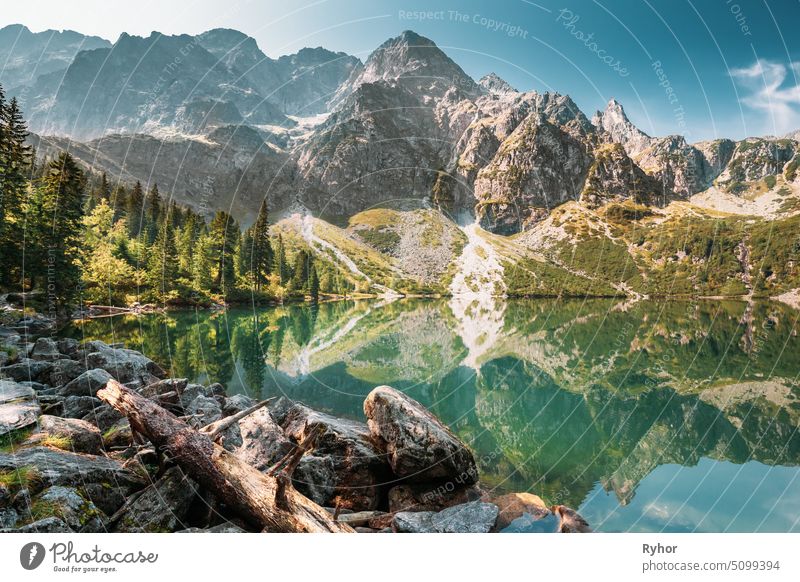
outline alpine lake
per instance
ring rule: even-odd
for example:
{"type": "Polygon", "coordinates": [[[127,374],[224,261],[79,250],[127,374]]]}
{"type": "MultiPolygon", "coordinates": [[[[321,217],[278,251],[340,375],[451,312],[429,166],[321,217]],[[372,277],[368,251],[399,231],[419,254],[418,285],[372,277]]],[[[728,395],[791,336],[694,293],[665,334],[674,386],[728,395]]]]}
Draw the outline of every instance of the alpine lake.
{"type": "Polygon", "coordinates": [[[598,532],[800,532],[800,363],[799,312],[780,303],[713,300],[674,301],[554,300],[549,299],[473,301],[467,299],[382,299],[205,311],[173,311],[163,314],[101,318],[74,324],[67,333],[81,340],[97,339],[139,350],[179,377],[202,383],[221,382],[230,394],[244,393],[256,399],[283,395],[328,413],[363,421],[362,401],[373,388],[384,383],[400,389],[430,409],[474,450],[483,486],[498,493],[530,490],[548,503],[574,506],[598,532]]]}

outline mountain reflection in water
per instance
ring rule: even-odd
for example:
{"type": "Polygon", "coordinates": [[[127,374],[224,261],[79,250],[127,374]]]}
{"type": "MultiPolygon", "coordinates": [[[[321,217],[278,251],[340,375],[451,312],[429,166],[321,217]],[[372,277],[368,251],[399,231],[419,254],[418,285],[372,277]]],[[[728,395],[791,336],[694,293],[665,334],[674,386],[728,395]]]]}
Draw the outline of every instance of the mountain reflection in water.
{"type": "Polygon", "coordinates": [[[171,369],[173,376],[226,384],[229,393],[243,392],[257,398],[282,394],[331,413],[363,420],[362,399],[377,385],[388,384],[402,390],[429,408],[474,449],[485,486],[501,491],[533,491],[549,502],[574,506],[600,531],[800,531],[800,481],[797,466],[800,458],[797,311],[778,303],[701,302],[512,300],[493,306],[443,300],[406,299],[297,305],[214,313],[203,311],[92,320],[72,329],[74,337],[125,343],[171,369]]]}

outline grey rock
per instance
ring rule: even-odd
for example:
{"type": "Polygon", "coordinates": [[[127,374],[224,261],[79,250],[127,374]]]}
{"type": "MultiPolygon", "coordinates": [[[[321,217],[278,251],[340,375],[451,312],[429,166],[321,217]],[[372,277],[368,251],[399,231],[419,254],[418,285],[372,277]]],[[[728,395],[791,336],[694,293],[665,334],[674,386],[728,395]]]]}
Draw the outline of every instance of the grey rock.
{"type": "Polygon", "coordinates": [[[45,337],[40,337],[35,342],[30,354],[31,359],[38,360],[55,360],[61,358],[57,343],[54,339],[45,337]]]}
{"type": "Polygon", "coordinates": [[[210,387],[198,384],[189,383],[180,394],[180,401],[183,407],[186,408],[199,396],[203,396],[207,398],[213,398],[214,394],[210,387]]]}
{"type": "Polygon", "coordinates": [[[68,383],[59,391],[62,396],[95,396],[98,390],[105,386],[110,379],[112,379],[112,375],[103,369],[95,368],[84,372],[68,383]]]}
{"type": "Polygon", "coordinates": [[[75,533],[63,520],[56,517],[48,517],[15,529],[6,529],[0,530],[0,533],[23,533],[27,534],[34,533],[75,533]]]}
{"type": "Polygon", "coordinates": [[[40,377],[44,377],[48,375],[52,368],[52,363],[45,361],[26,359],[21,360],[17,363],[3,367],[0,371],[3,375],[17,382],[26,381],[39,381],[40,377]]]}
{"type": "Polygon", "coordinates": [[[35,423],[41,411],[39,404],[35,399],[35,393],[31,388],[6,380],[0,380],[0,436],[12,431],[27,427],[35,423]]]}
{"type": "Polygon", "coordinates": [[[57,342],[58,351],[62,354],[69,356],[74,356],[77,352],[79,348],[79,343],[77,339],[71,338],[59,338],[57,342]]]}
{"type": "Polygon", "coordinates": [[[222,418],[222,412],[219,404],[216,399],[199,395],[185,408],[187,414],[195,415],[200,424],[204,426],[222,418]]]}
{"type": "Polygon", "coordinates": [[[0,529],[4,529],[13,528],[19,519],[19,515],[15,509],[8,507],[9,508],[0,509],[0,529]]]}
{"type": "Polygon", "coordinates": [[[83,496],[90,501],[108,516],[114,515],[123,505],[126,500],[126,492],[125,488],[114,486],[108,483],[87,483],[79,488],[83,496]]]}
{"type": "Polygon", "coordinates": [[[437,533],[437,530],[432,526],[431,520],[435,513],[427,511],[421,512],[400,512],[395,515],[392,522],[392,526],[393,530],[399,533],[437,533]]]}
{"type": "Polygon", "coordinates": [[[394,531],[406,533],[488,533],[492,528],[500,510],[494,504],[476,501],[451,507],[437,513],[433,512],[399,512],[393,517],[392,526],[394,531]]]}
{"type": "Polygon", "coordinates": [[[230,397],[226,397],[222,405],[222,410],[223,416],[227,417],[247,409],[255,404],[255,400],[243,394],[237,394],[230,397]]]}
{"type": "Polygon", "coordinates": [[[35,397],[35,391],[30,387],[23,384],[8,380],[0,380],[0,404],[4,404],[20,400],[28,400],[35,397]]]}
{"type": "Polygon", "coordinates": [[[292,482],[296,489],[310,499],[321,505],[331,502],[335,497],[338,479],[334,462],[331,457],[306,454],[299,462],[292,476],[292,482]]]}
{"type": "Polygon", "coordinates": [[[192,503],[197,496],[197,484],[183,473],[179,467],[172,467],[157,481],[127,507],[117,524],[117,531],[124,532],[171,532],[185,528],[184,522],[192,503]]]}
{"type": "Polygon", "coordinates": [[[50,517],[56,517],[61,519],[72,529],[76,531],[95,532],[104,531],[102,514],[95,505],[80,494],[76,488],[61,486],[53,486],[42,492],[34,501],[33,507],[43,506],[53,513],[50,517]]]}
{"type": "Polygon", "coordinates": [[[419,403],[402,393],[388,386],[381,386],[371,391],[363,405],[372,437],[384,448],[394,474],[413,482],[451,480],[456,487],[477,483],[478,475],[476,463],[470,450],[446,427],[419,403]]]}
{"type": "Polygon", "coordinates": [[[78,419],[86,417],[86,415],[93,413],[95,409],[102,405],[102,401],[96,398],[89,396],[69,396],[64,399],[63,408],[63,416],[66,418],[74,418],[78,419]]]}
{"type": "Polygon", "coordinates": [[[262,408],[240,420],[238,424],[242,444],[235,452],[239,457],[252,466],[262,471],[268,468],[277,460],[292,450],[292,444],[284,434],[282,429],[274,421],[267,410],[262,408]]]}
{"type": "Polygon", "coordinates": [[[43,447],[22,448],[12,454],[0,452],[0,471],[14,470],[23,467],[31,467],[36,470],[38,481],[43,486],[61,485],[70,486],[80,486],[89,483],[106,483],[122,487],[135,487],[141,483],[141,477],[123,468],[119,462],[105,457],[81,454],[43,447]]]}
{"type": "Polygon", "coordinates": [[[99,368],[106,371],[117,380],[122,383],[140,382],[144,385],[149,384],[152,380],[165,377],[165,373],[157,364],[137,351],[126,349],[118,349],[109,347],[95,346],[100,348],[86,355],[86,368],[99,368]]]}
{"type": "MultiPolygon", "coordinates": [[[[384,485],[390,477],[390,470],[384,454],[374,444],[367,426],[363,423],[334,417],[313,410],[297,403],[286,416],[283,427],[286,435],[299,443],[315,431],[320,431],[314,449],[314,457],[328,457],[333,463],[336,480],[333,496],[341,507],[356,510],[372,510],[377,508],[381,498],[384,485]]],[[[326,505],[335,505],[332,498],[322,502],[326,505]]]]}
{"type": "Polygon", "coordinates": [[[441,533],[488,533],[494,525],[500,510],[495,504],[476,501],[447,508],[431,517],[431,524],[435,530],[441,533]]]}
{"type": "Polygon", "coordinates": [[[221,524],[207,528],[196,528],[198,527],[189,528],[177,531],[176,533],[246,533],[245,530],[234,524],[229,522],[226,522],[221,524]]]}
{"type": "Polygon", "coordinates": [[[71,449],[77,452],[93,454],[99,453],[102,446],[102,440],[100,431],[96,426],[87,421],[71,418],[62,418],[43,414],[39,419],[39,427],[42,432],[50,436],[63,437],[69,439],[71,449]]]}
{"type": "Polygon", "coordinates": [[[109,429],[119,421],[124,418],[122,414],[108,404],[103,403],[99,406],[97,406],[81,418],[86,421],[91,423],[97,426],[99,430],[103,432],[109,429]]]}
{"type": "Polygon", "coordinates": [[[55,359],[52,368],[47,376],[40,375],[40,378],[47,384],[51,386],[58,387],[63,386],[74,380],[86,371],[85,367],[81,362],[70,359],[55,359]]]}

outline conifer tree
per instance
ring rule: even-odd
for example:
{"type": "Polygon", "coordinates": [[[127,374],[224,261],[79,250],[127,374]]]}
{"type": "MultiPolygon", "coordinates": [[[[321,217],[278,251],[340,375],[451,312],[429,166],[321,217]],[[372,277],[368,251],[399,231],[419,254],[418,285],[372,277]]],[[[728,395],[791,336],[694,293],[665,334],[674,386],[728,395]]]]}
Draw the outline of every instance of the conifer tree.
{"type": "Polygon", "coordinates": [[[275,263],[274,268],[279,277],[280,284],[284,286],[288,284],[291,278],[291,273],[287,261],[284,244],[283,243],[282,234],[278,234],[275,256],[275,263]]]}
{"type": "Polygon", "coordinates": [[[142,230],[144,218],[144,193],[140,182],[137,180],[134,186],[128,196],[126,202],[126,208],[128,231],[131,237],[135,238],[139,236],[142,230]]]}
{"type": "Polygon", "coordinates": [[[26,125],[15,97],[6,106],[4,96],[0,87],[0,283],[8,284],[17,279],[21,266],[23,214],[23,209],[31,166],[31,148],[24,143],[28,135],[26,125]]]}
{"type": "Polygon", "coordinates": [[[155,296],[162,300],[166,299],[167,295],[175,288],[175,280],[177,275],[176,252],[173,228],[169,221],[165,221],[159,229],[155,240],[148,253],[147,278],[150,287],[155,296]]]}
{"type": "Polygon", "coordinates": [[[216,272],[214,280],[214,287],[226,295],[232,290],[235,284],[235,267],[236,249],[239,237],[239,229],[234,218],[224,211],[218,211],[212,220],[209,229],[213,247],[213,252],[216,264],[216,272]]]}
{"type": "Polygon", "coordinates": [[[163,202],[157,184],[154,184],[148,193],[146,201],[145,220],[145,224],[147,232],[147,243],[152,244],[156,238],[162,217],[162,210],[163,202]]]}
{"type": "Polygon", "coordinates": [[[320,283],[319,278],[317,273],[316,266],[312,263],[309,278],[309,294],[314,302],[319,301],[320,283]]]}
{"type": "Polygon", "coordinates": [[[59,309],[75,298],[80,283],[81,273],[77,259],[80,255],[82,236],[82,225],[85,179],[84,174],[70,154],[63,152],[49,166],[41,184],[42,215],[46,221],[43,231],[44,239],[40,243],[45,245],[45,265],[37,265],[40,276],[46,277],[45,285],[51,302],[59,309]]]}
{"type": "Polygon", "coordinates": [[[310,269],[310,257],[307,251],[301,249],[297,253],[295,257],[292,281],[292,286],[298,290],[303,290],[307,288],[309,279],[310,269]]]}
{"type": "Polygon", "coordinates": [[[251,228],[252,232],[250,237],[251,241],[250,260],[250,266],[256,290],[260,291],[267,282],[268,278],[271,273],[274,260],[273,251],[270,238],[270,225],[268,215],[267,201],[265,199],[261,204],[257,218],[254,224],[251,228]]]}

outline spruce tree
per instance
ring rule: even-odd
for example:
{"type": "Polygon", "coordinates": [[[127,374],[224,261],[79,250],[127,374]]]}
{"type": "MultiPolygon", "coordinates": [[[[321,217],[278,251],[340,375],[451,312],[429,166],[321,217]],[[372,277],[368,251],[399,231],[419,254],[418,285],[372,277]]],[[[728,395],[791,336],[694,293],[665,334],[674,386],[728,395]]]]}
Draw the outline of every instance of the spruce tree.
{"type": "Polygon", "coordinates": [[[140,182],[137,180],[126,201],[126,206],[127,222],[129,235],[133,238],[137,238],[140,234],[142,230],[144,219],[144,193],[140,182]]]}
{"type": "Polygon", "coordinates": [[[176,253],[174,230],[169,221],[165,221],[159,229],[154,242],[149,251],[147,270],[148,283],[155,296],[161,300],[165,300],[170,291],[175,290],[175,281],[177,274],[176,253]]]}
{"type": "Polygon", "coordinates": [[[275,256],[275,261],[274,268],[279,277],[280,284],[285,287],[289,282],[291,278],[291,273],[287,261],[285,249],[283,242],[282,235],[278,234],[275,256]]]}
{"type": "Polygon", "coordinates": [[[292,281],[292,286],[298,290],[303,290],[307,288],[309,279],[310,271],[309,267],[310,257],[307,251],[301,249],[296,254],[295,258],[292,281]]]}
{"type": "Polygon", "coordinates": [[[76,297],[81,279],[81,274],[78,262],[82,241],[82,220],[84,205],[84,192],[85,182],[84,173],[69,153],[62,152],[49,166],[47,172],[42,181],[41,190],[43,211],[42,216],[46,221],[43,229],[45,250],[44,255],[46,265],[37,265],[46,278],[45,286],[51,306],[60,309],[76,297]]]}
{"type": "Polygon", "coordinates": [[[18,278],[21,268],[22,242],[23,234],[22,229],[24,222],[23,209],[31,166],[31,148],[24,143],[28,135],[26,125],[15,97],[6,106],[0,87],[0,283],[7,285],[18,278]]]}
{"type": "Polygon", "coordinates": [[[312,263],[309,278],[309,294],[314,302],[319,301],[320,283],[319,278],[317,273],[316,266],[312,263]]]}
{"type": "Polygon", "coordinates": [[[239,228],[232,216],[223,211],[218,211],[212,220],[209,229],[213,247],[213,252],[216,263],[216,273],[213,286],[224,294],[230,293],[235,285],[235,267],[236,249],[239,237],[239,228]]]}
{"type": "Polygon", "coordinates": [[[268,278],[272,271],[272,267],[274,260],[273,251],[270,238],[270,225],[268,215],[267,201],[263,200],[257,218],[252,228],[251,239],[250,266],[256,290],[260,291],[267,282],[268,278]]]}
{"type": "Polygon", "coordinates": [[[162,216],[162,210],[163,202],[157,184],[154,184],[148,193],[146,201],[145,220],[145,226],[147,233],[147,240],[148,244],[153,244],[159,229],[162,216]]]}

